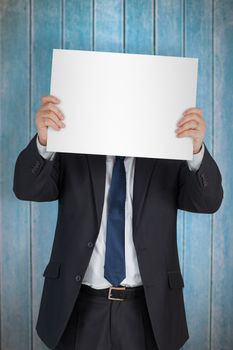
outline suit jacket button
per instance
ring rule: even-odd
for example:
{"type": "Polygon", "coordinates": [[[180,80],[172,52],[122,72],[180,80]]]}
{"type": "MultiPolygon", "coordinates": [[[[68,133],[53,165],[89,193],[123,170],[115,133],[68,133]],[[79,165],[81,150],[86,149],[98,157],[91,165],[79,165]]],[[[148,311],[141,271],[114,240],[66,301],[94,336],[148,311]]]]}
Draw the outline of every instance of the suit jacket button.
{"type": "Polygon", "coordinates": [[[91,242],[87,242],[89,243],[87,244],[89,248],[92,248],[93,246],[93,242],[89,241],[91,242]]]}
{"type": "Polygon", "coordinates": [[[75,278],[78,283],[81,279],[81,275],[77,275],[75,278]]]}

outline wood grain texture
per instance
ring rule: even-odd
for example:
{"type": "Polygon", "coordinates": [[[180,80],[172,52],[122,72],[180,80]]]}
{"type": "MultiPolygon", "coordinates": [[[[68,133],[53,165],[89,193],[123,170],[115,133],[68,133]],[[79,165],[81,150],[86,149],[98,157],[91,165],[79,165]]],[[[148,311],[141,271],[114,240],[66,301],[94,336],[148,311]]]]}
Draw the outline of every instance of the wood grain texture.
{"type": "Polygon", "coordinates": [[[63,25],[64,48],[68,49],[91,50],[93,49],[93,38],[94,18],[93,7],[94,5],[92,0],[68,0],[64,2],[64,21],[63,25]]]}
{"type": "Polygon", "coordinates": [[[0,346],[1,350],[47,350],[37,335],[35,328],[41,296],[43,281],[42,273],[49,259],[54,236],[57,214],[57,202],[41,203],[19,201],[12,191],[15,160],[21,150],[25,147],[36,132],[35,113],[39,106],[43,95],[49,95],[52,54],[52,48],[60,48],[195,57],[199,57],[197,104],[203,111],[207,126],[205,142],[210,152],[216,160],[223,177],[224,199],[221,207],[216,214],[197,214],[178,211],[177,234],[180,262],[185,284],[184,293],[190,338],[183,348],[189,350],[233,350],[233,344],[233,208],[232,202],[233,194],[232,174],[233,134],[233,94],[233,0],[52,0],[0,0],[0,143],[1,147],[0,168],[0,346]]]}
{"type": "Polygon", "coordinates": [[[0,189],[1,201],[0,205],[1,211],[0,217],[1,267],[1,282],[0,286],[1,306],[0,314],[1,318],[1,349],[15,349],[24,350],[30,348],[31,318],[30,269],[30,203],[23,201],[17,201],[13,192],[13,173],[15,161],[20,150],[27,144],[29,137],[29,75],[29,46],[28,37],[29,33],[28,4],[26,0],[2,2],[0,6],[1,40],[0,76],[1,86],[1,98],[0,147],[1,151],[0,162],[0,189]]]}
{"type": "Polygon", "coordinates": [[[233,260],[233,179],[232,175],[233,135],[233,67],[232,63],[233,55],[233,0],[220,1],[214,0],[214,50],[213,54],[214,104],[214,151],[215,157],[222,171],[223,183],[225,189],[223,202],[221,208],[216,214],[214,218],[213,233],[213,277],[212,300],[211,349],[216,350],[220,349],[224,350],[233,349],[233,260]]]}
{"type": "Polygon", "coordinates": [[[108,0],[110,1],[102,0],[94,0],[94,42],[93,49],[96,51],[123,52],[123,16],[124,4],[122,0],[108,0]]]}
{"type": "Polygon", "coordinates": [[[131,53],[150,54],[154,54],[154,2],[150,0],[127,0],[125,4],[125,52],[131,53]]]}

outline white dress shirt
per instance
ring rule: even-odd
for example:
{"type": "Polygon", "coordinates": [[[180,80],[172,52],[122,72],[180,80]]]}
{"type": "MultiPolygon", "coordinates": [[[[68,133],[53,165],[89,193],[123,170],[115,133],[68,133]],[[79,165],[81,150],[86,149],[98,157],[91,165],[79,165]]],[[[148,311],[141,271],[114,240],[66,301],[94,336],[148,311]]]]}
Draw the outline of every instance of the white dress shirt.
{"type": "MultiPolygon", "coordinates": [[[[103,209],[100,230],[92,253],[91,258],[83,279],[82,283],[86,284],[97,289],[107,288],[112,285],[104,277],[105,247],[108,204],[108,195],[111,182],[112,172],[115,160],[115,156],[106,156],[106,173],[105,192],[103,209]]],[[[123,286],[127,286],[132,287],[142,285],[142,282],[139,269],[135,248],[133,241],[132,228],[132,204],[135,161],[135,157],[125,157],[124,161],[126,173],[126,190],[125,213],[125,255],[126,277],[120,284],[123,286]]],[[[189,160],[187,161],[190,171],[195,171],[199,169],[204,153],[204,142],[199,153],[193,155],[193,160],[189,160]]],[[[37,144],[38,150],[42,157],[46,159],[52,160],[56,152],[50,152],[46,151],[46,147],[40,144],[37,135],[37,144]]]]}

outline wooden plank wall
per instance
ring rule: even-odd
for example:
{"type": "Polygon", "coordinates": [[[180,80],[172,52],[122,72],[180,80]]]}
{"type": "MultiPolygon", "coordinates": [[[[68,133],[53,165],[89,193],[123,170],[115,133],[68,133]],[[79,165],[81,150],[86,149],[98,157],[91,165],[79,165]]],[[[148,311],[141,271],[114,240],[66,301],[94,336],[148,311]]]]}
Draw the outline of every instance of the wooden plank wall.
{"type": "Polygon", "coordinates": [[[35,133],[35,113],[40,104],[41,96],[49,94],[52,48],[59,48],[182,56],[199,58],[199,68],[197,106],[203,109],[207,127],[205,142],[209,150],[216,160],[222,173],[224,189],[224,199],[220,210],[214,214],[196,214],[179,211],[177,224],[180,261],[185,282],[184,290],[190,339],[184,347],[185,350],[233,350],[233,344],[233,187],[232,177],[233,129],[233,0],[42,0],[0,0],[0,167],[0,349],[5,350],[41,350],[46,349],[38,337],[35,329],[43,281],[42,272],[49,259],[57,215],[57,202],[41,203],[22,201],[17,200],[12,190],[13,172],[16,158],[35,133]]]}

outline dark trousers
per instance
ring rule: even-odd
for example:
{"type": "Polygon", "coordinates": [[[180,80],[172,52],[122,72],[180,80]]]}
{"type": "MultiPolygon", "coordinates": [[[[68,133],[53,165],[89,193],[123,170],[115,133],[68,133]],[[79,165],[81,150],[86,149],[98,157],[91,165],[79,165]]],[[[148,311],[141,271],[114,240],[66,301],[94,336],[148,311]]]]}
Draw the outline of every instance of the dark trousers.
{"type": "Polygon", "coordinates": [[[144,295],[133,299],[121,301],[111,300],[101,296],[87,294],[81,287],[79,294],[70,318],[63,334],[55,350],[127,350],[131,349],[138,350],[158,350],[151,325],[144,295]]]}

